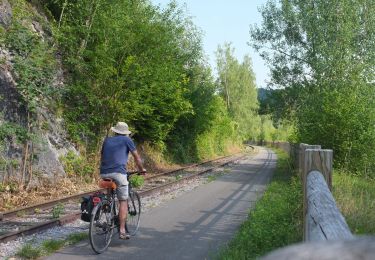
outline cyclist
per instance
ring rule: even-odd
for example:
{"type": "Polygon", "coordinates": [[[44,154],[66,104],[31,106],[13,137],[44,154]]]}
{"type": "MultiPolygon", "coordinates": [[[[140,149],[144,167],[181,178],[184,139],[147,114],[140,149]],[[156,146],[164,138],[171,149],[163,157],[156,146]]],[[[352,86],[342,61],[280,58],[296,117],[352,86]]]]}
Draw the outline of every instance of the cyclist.
{"type": "Polygon", "coordinates": [[[139,172],[146,174],[146,170],[143,165],[140,156],[137,151],[134,143],[129,136],[131,132],[128,128],[127,124],[123,122],[119,122],[113,127],[110,128],[115,134],[114,136],[106,138],[102,146],[100,172],[101,178],[110,178],[114,180],[117,186],[117,195],[119,202],[120,239],[128,239],[130,238],[129,234],[126,234],[125,228],[125,224],[128,212],[128,182],[126,174],[127,170],[126,167],[128,160],[129,151],[133,156],[139,172]]]}

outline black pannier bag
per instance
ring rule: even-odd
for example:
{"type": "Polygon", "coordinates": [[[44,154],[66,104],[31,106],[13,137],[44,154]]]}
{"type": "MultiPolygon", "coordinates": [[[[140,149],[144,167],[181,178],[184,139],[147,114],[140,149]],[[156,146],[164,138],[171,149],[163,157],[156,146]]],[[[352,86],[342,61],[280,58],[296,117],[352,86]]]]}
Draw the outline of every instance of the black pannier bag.
{"type": "Polygon", "coordinates": [[[83,196],[82,198],[81,205],[81,220],[85,221],[86,222],[90,222],[91,218],[91,214],[93,209],[97,203],[101,201],[104,197],[105,195],[102,193],[99,192],[92,195],[83,196]]]}
{"type": "Polygon", "coordinates": [[[81,207],[81,220],[85,221],[86,222],[90,222],[91,218],[91,214],[92,210],[94,207],[93,201],[92,200],[93,196],[84,196],[83,198],[82,196],[81,207]]]}

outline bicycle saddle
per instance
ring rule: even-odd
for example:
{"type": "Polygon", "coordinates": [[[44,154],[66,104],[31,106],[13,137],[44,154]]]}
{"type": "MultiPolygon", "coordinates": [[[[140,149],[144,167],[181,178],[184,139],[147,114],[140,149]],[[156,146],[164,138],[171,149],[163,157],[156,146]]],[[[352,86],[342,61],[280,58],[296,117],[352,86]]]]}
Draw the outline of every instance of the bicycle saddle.
{"type": "Polygon", "coordinates": [[[99,181],[99,187],[101,188],[112,189],[116,189],[117,187],[116,183],[112,180],[114,179],[108,178],[104,178],[99,181]]]}

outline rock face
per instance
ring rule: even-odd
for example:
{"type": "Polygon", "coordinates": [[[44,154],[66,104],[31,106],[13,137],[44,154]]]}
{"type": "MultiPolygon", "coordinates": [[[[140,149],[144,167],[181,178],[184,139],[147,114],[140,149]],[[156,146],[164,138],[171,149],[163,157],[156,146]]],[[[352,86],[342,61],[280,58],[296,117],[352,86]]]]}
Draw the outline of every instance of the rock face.
{"type": "Polygon", "coordinates": [[[10,25],[12,17],[12,12],[11,7],[8,1],[6,0],[0,0],[0,25],[1,25],[6,28],[10,25]]]}
{"type": "MultiPolygon", "coordinates": [[[[18,179],[22,171],[26,147],[32,147],[33,155],[28,166],[30,171],[34,172],[33,176],[41,176],[45,178],[53,178],[57,176],[65,175],[63,166],[59,159],[63,155],[70,151],[77,152],[73,145],[68,141],[63,125],[63,120],[57,117],[51,106],[47,104],[41,105],[36,109],[35,115],[37,123],[32,126],[33,139],[28,144],[19,142],[15,136],[9,136],[4,140],[0,140],[0,159],[7,162],[7,165],[13,164],[17,166],[6,167],[0,170],[0,182],[5,178],[17,177],[18,179]]],[[[4,46],[0,46],[0,129],[6,125],[12,125],[27,131],[28,127],[28,111],[17,88],[17,73],[13,70],[14,58],[14,54],[4,46]]],[[[0,0],[0,26],[6,28],[11,26],[12,14],[11,6],[7,0],[0,0]]],[[[57,59],[56,63],[58,67],[55,74],[52,85],[55,89],[64,87],[63,83],[64,81],[61,62],[57,59]]],[[[43,34],[42,30],[37,22],[32,21],[29,26],[37,30],[33,33],[43,34]]],[[[47,36],[42,35],[42,41],[47,36]]],[[[49,103],[54,102],[52,99],[49,103]]]]}
{"type": "MultiPolygon", "coordinates": [[[[15,87],[16,84],[10,71],[12,66],[10,62],[11,56],[9,52],[1,47],[0,52],[0,59],[4,61],[4,63],[0,65],[0,128],[4,123],[16,123],[20,125],[25,125],[24,115],[26,115],[26,108],[20,103],[21,98],[15,87]]],[[[22,146],[18,144],[15,138],[10,138],[3,141],[3,151],[0,151],[0,155],[2,156],[3,160],[9,161],[13,160],[17,160],[22,157],[22,146]]],[[[14,174],[12,170],[12,172],[8,174],[14,174]]],[[[3,171],[3,175],[7,174],[3,171]]]]}
{"type": "Polygon", "coordinates": [[[0,48],[0,58],[3,62],[3,64],[0,64],[0,96],[2,97],[0,100],[0,111],[2,112],[3,120],[13,122],[17,122],[23,125],[25,124],[23,118],[26,113],[26,109],[23,105],[21,101],[21,97],[18,92],[16,88],[16,83],[11,72],[12,68],[12,62],[11,64],[12,57],[9,51],[4,48],[0,48]]]}
{"type": "MultiPolygon", "coordinates": [[[[65,131],[63,127],[63,120],[56,118],[53,112],[44,107],[37,108],[37,117],[39,122],[43,122],[44,129],[32,129],[37,136],[37,140],[34,144],[34,152],[36,157],[33,161],[33,167],[34,171],[39,173],[48,177],[65,174],[63,167],[59,159],[61,156],[66,154],[69,150],[76,151],[73,145],[67,139],[65,131]]],[[[0,65],[0,113],[2,117],[0,120],[0,125],[6,123],[12,123],[26,128],[27,116],[27,110],[23,104],[21,97],[17,91],[16,84],[12,74],[11,56],[7,50],[0,49],[0,59],[6,60],[5,64],[0,65]]],[[[17,160],[21,164],[23,153],[23,148],[22,144],[18,144],[16,140],[11,140],[5,141],[5,148],[2,156],[9,160],[17,160]]],[[[60,82],[61,78],[55,78],[60,82]]]]}
{"type": "Polygon", "coordinates": [[[35,144],[35,151],[37,154],[38,159],[35,161],[34,166],[35,171],[41,173],[47,177],[51,177],[60,176],[65,174],[63,167],[59,159],[62,156],[66,155],[68,151],[74,151],[76,154],[77,152],[75,148],[67,139],[65,131],[63,127],[63,120],[56,117],[53,113],[49,111],[45,108],[38,108],[38,114],[39,120],[45,122],[49,129],[39,129],[38,134],[41,138],[41,140],[35,144]]]}

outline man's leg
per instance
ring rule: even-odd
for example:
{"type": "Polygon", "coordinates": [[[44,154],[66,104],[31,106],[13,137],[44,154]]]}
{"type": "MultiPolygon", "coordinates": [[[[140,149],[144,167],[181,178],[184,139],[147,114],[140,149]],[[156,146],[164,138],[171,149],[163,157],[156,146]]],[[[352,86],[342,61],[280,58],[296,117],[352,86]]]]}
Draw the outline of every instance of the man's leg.
{"type": "Polygon", "coordinates": [[[120,202],[119,211],[119,215],[120,229],[120,233],[125,233],[125,224],[128,212],[128,204],[127,200],[121,200],[120,202]]]}
{"type": "Polygon", "coordinates": [[[121,236],[121,234],[125,234],[126,231],[125,228],[126,219],[128,214],[128,183],[126,175],[119,173],[115,173],[108,176],[114,179],[117,185],[117,197],[119,201],[119,210],[118,215],[119,213],[120,234],[120,238],[124,239],[128,239],[128,237],[121,236]]]}

